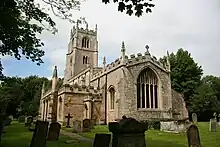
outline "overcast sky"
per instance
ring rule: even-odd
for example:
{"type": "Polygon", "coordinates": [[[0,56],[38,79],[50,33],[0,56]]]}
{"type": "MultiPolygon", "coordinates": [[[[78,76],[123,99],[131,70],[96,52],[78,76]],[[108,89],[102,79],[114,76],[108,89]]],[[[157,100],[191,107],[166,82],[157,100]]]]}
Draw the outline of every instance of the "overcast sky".
{"type": "MultiPolygon", "coordinates": [[[[88,21],[90,29],[94,29],[96,23],[98,26],[99,54],[100,65],[102,61],[103,56],[106,56],[108,62],[113,61],[120,56],[121,42],[125,41],[127,55],[134,53],[144,53],[146,44],[150,45],[150,52],[158,58],[166,54],[166,49],[170,52],[176,52],[179,48],[183,48],[189,51],[193,57],[202,67],[205,74],[212,74],[218,76],[220,75],[220,22],[220,0],[214,0],[209,1],[201,0],[153,0],[156,5],[151,14],[145,14],[141,17],[129,16],[123,13],[117,11],[117,5],[113,4],[106,5],[100,2],[103,0],[88,0],[82,4],[80,12],[74,11],[73,15],[75,19],[84,16],[88,21]]],[[[70,31],[73,25],[64,20],[60,20],[59,18],[53,17],[56,22],[59,32],[55,35],[50,34],[50,32],[45,32],[40,36],[45,45],[43,49],[46,53],[43,59],[45,63],[41,66],[38,66],[25,59],[18,61],[9,57],[3,57],[4,74],[8,76],[14,76],[18,75],[23,77],[31,75],[35,75],[51,77],[53,65],[57,65],[58,67],[59,76],[64,76],[65,60],[65,55],[67,52],[67,43],[68,45],[70,31]]]]}

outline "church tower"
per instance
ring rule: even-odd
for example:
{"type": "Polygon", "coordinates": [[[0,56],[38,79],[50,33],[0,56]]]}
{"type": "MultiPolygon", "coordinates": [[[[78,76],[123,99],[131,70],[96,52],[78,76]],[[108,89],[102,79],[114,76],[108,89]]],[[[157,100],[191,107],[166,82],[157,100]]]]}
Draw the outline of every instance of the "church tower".
{"type": "Polygon", "coordinates": [[[88,28],[88,24],[86,21],[86,28],[79,27],[80,20],[77,20],[76,27],[75,25],[71,31],[70,36],[70,40],[68,46],[68,52],[66,55],[66,65],[64,81],[65,82],[76,75],[82,71],[86,68],[90,67],[94,67],[98,66],[98,50],[97,31],[97,25],[95,26],[95,30],[89,30],[88,28]]]}

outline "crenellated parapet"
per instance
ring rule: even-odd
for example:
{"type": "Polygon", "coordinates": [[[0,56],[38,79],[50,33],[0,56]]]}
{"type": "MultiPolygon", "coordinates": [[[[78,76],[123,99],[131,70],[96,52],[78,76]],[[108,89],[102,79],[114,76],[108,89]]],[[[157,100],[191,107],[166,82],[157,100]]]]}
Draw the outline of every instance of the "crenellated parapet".
{"type": "Polygon", "coordinates": [[[74,83],[76,84],[71,85],[67,84],[63,85],[63,87],[58,91],[58,95],[60,95],[64,93],[70,93],[90,95],[97,97],[100,97],[101,99],[101,93],[100,89],[96,88],[95,88],[92,86],[81,85],[74,83]]]}
{"type": "Polygon", "coordinates": [[[137,55],[134,54],[130,55],[130,58],[128,58],[128,61],[126,65],[127,67],[136,65],[137,64],[145,63],[146,62],[150,62],[155,65],[159,67],[161,69],[168,72],[168,71],[167,67],[162,64],[155,56],[151,56],[150,54],[146,53],[143,55],[141,53],[137,53],[137,55]]]}
{"type": "MultiPolygon", "coordinates": [[[[148,49],[150,48],[147,45],[146,47],[147,51],[144,54],[140,53],[135,54],[131,54],[130,57],[126,56],[124,52],[125,52],[124,41],[122,47],[123,48],[122,52],[122,56],[109,64],[106,65],[104,64],[103,70],[101,70],[95,74],[92,75],[92,81],[106,74],[123,66],[126,67],[128,67],[133,66],[138,64],[150,62],[158,67],[162,70],[166,72],[170,72],[169,67],[168,67],[160,62],[156,57],[151,55],[148,49]]],[[[103,64],[104,63],[106,63],[104,60],[103,64]]],[[[105,60],[105,57],[104,59],[105,60]]]]}

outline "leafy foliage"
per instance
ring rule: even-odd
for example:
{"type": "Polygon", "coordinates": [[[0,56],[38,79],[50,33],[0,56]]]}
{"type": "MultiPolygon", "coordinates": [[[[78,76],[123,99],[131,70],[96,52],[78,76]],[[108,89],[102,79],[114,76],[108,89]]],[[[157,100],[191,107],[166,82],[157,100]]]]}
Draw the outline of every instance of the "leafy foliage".
{"type": "MultiPolygon", "coordinates": [[[[79,10],[80,0],[20,0],[1,0],[0,7],[1,20],[0,23],[0,55],[2,56],[9,55],[14,57],[19,60],[21,59],[22,55],[34,62],[36,62],[38,66],[43,63],[42,58],[44,56],[44,52],[41,47],[44,45],[42,41],[36,35],[41,34],[44,29],[51,31],[55,34],[57,32],[56,25],[49,14],[48,15],[48,10],[52,10],[53,14],[63,19],[66,19],[73,23],[75,21],[71,20],[72,15],[70,10],[79,10]],[[42,6],[46,3],[46,7],[42,6]]],[[[2,74],[2,68],[0,68],[0,77],[2,74]]]]}
{"type": "Polygon", "coordinates": [[[190,102],[190,111],[192,112],[196,112],[198,115],[200,120],[207,120],[213,117],[213,113],[215,112],[220,113],[220,95],[219,97],[220,89],[219,90],[218,87],[220,82],[220,78],[218,77],[211,76],[207,76],[202,79],[201,84],[196,90],[195,94],[191,97],[190,102]]]}
{"type": "MultiPolygon", "coordinates": [[[[170,54],[169,59],[171,67],[171,76],[172,88],[178,92],[182,93],[184,96],[187,105],[188,103],[189,105],[189,100],[191,96],[195,93],[196,88],[199,86],[202,74],[203,74],[203,71],[200,65],[199,67],[198,65],[191,56],[191,55],[188,51],[181,49],[179,49],[176,54],[172,53],[170,54]]],[[[166,64],[166,62],[165,62],[167,57],[163,57],[163,58],[159,60],[164,64],[166,64]]]]}
{"type": "MultiPolygon", "coordinates": [[[[138,17],[142,16],[143,12],[144,14],[144,9],[146,13],[151,13],[152,11],[152,9],[155,5],[151,3],[152,0],[148,0],[149,2],[146,2],[146,0],[113,0],[114,3],[118,3],[118,11],[124,12],[125,10],[126,12],[126,14],[130,15],[130,16],[134,14],[134,15],[138,17]]],[[[110,3],[111,0],[102,0],[102,2],[106,4],[109,3],[110,3]]]]}

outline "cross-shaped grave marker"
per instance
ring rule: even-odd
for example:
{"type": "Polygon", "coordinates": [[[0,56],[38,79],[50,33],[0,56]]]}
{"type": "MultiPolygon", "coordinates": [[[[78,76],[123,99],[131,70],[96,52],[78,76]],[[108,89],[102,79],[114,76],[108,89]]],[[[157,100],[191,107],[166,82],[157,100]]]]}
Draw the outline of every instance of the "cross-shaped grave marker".
{"type": "Polygon", "coordinates": [[[68,119],[67,120],[66,128],[70,128],[70,118],[71,120],[72,116],[70,116],[69,112],[67,116],[64,117],[68,119]]]}

